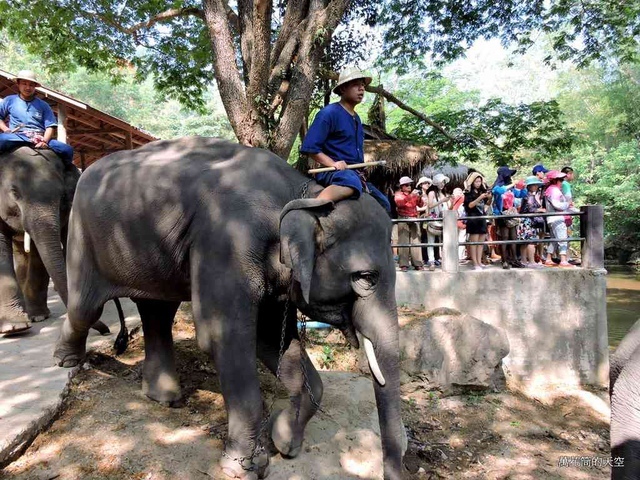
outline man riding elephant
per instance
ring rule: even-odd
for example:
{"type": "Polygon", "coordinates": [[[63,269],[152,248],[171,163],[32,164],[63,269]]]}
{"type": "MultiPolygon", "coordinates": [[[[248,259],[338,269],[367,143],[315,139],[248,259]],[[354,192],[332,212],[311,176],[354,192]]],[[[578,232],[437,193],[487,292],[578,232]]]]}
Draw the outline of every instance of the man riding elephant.
{"type": "Polygon", "coordinates": [[[0,104],[0,153],[22,146],[30,146],[36,149],[52,149],[67,165],[71,165],[73,161],[73,148],[65,143],[52,138],[57,124],[55,116],[50,106],[35,95],[36,89],[40,85],[34,72],[27,70],[21,70],[14,80],[17,84],[20,94],[7,96],[0,104]],[[9,116],[9,126],[3,121],[9,116]]]}
{"type": "Polygon", "coordinates": [[[142,384],[143,392],[152,399],[171,404],[182,397],[172,338],[172,321],[181,301],[192,301],[197,342],[214,360],[228,418],[228,435],[220,466],[211,476],[254,480],[267,477],[268,454],[260,446],[263,429],[267,428],[277,449],[288,458],[301,454],[305,427],[322,401],[323,383],[307,354],[297,328],[296,307],[312,319],[336,326],[356,349],[362,341],[371,368],[379,419],[385,480],[401,480],[406,437],[401,418],[398,323],[395,296],[395,269],[390,245],[391,221],[379,204],[368,194],[334,203],[322,198],[323,188],[268,151],[214,139],[196,137],[151,143],[133,151],[117,152],[87,169],[80,178],[72,210],[68,240],[69,308],[54,355],[62,367],[73,367],[84,359],[89,326],[99,318],[106,300],[130,296],[138,306],[144,331],[145,351],[142,384]],[[289,407],[273,413],[270,425],[262,423],[262,399],[256,363],[259,358],[280,380],[289,393],[289,407]]]}

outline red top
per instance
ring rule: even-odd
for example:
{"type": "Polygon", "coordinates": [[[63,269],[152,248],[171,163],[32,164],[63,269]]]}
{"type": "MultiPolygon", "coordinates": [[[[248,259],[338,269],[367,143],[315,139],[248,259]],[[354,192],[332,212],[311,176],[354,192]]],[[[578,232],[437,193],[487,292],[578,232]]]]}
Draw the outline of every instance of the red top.
{"type": "Polygon", "coordinates": [[[394,197],[394,200],[397,208],[397,212],[399,217],[403,217],[418,218],[418,212],[416,207],[423,207],[423,202],[421,196],[412,193],[408,194],[401,192],[397,192],[394,197]]]}

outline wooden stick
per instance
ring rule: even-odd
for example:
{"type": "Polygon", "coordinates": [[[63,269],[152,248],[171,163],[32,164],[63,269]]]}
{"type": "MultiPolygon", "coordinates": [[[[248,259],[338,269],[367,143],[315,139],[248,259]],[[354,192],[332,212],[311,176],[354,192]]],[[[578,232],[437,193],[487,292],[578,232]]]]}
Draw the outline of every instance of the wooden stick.
{"type": "Polygon", "coordinates": [[[21,129],[24,125],[25,124],[21,123],[14,128],[8,131],[8,133],[14,133],[21,129]]]}
{"type": "MultiPolygon", "coordinates": [[[[346,169],[357,169],[386,164],[386,161],[382,160],[383,161],[365,162],[366,163],[351,164],[347,165],[346,169]]],[[[327,172],[336,171],[336,167],[324,167],[320,168],[311,169],[307,172],[311,174],[327,172]]]]}

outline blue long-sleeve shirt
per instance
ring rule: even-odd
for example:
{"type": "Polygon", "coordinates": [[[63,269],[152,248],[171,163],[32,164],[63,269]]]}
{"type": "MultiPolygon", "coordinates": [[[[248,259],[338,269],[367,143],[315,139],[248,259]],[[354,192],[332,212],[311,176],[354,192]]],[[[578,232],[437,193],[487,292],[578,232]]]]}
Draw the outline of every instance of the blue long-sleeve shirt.
{"type": "Polygon", "coordinates": [[[352,116],[340,103],[332,103],[318,112],[311,126],[308,131],[301,148],[301,152],[308,154],[316,154],[321,152],[327,155],[334,161],[344,161],[348,164],[360,163],[364,162],[363,148],[364,144],[364,133],[361,121],[357,114],[352,116]]]}

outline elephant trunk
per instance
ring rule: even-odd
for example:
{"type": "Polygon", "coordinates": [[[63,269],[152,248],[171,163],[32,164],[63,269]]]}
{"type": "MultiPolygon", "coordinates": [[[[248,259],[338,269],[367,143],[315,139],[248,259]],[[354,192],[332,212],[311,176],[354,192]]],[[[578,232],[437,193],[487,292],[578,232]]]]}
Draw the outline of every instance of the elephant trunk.
{"type": "Polygon", "coordinates": [[[386,299],[368,297],[356,300],[353,312],[353,320],[356,330],[363,335],[367,356],[373,375],[373,382],[379,421],[383,456],[385,480],[400,480],[402,476],[402,459],[407,447],[407,437],[401,417],[399,343],[397,310],[394,296],[391,292],[386,299]]]}
{"type": "Polygon", "coordinates": [[[25,226],[25,230],[28,231],[37,247],[39,253],[46,269],[53,281],[55,287],[66,307],[68,298],[66,267],[64,255],[61,244],[61,236],[60,219],[59,215],[53,214],[45,214],[32,218],[25,226]]]}

